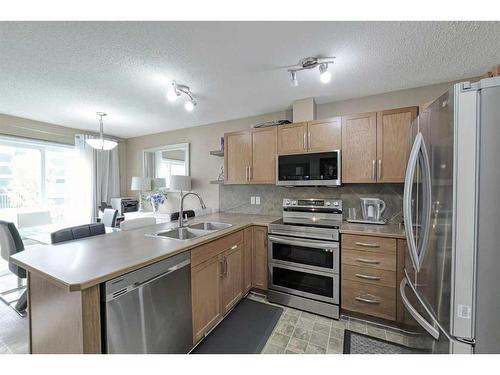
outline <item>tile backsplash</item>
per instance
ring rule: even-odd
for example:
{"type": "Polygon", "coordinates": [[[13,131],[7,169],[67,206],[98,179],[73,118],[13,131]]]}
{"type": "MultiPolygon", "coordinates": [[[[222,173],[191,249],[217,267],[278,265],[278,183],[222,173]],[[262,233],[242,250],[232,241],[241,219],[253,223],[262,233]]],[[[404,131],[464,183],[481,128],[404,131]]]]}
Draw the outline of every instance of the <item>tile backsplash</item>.
{"type": "Polygon", "coordinates": [[[324,198],[341,199],[343,203],[343,210],[344,220],[348,215],[348,208],[353,207],[358,208],[358,218],[361,214],[360,197],[372,197],[384,200],[386,204],[386,209],[382,216],[387,222],[398,223],[402,221],[403,184],[348,184],[337,188],[319,187],[285,187],[270,185],[220,185],[219,196],[219,210],[226,212],[257,214],[264,214],[281,216],[282,210],[282,202],[284,198],[324,198]],[[260,205],[251,204],[251,197],[260,197],[260,205]]]}

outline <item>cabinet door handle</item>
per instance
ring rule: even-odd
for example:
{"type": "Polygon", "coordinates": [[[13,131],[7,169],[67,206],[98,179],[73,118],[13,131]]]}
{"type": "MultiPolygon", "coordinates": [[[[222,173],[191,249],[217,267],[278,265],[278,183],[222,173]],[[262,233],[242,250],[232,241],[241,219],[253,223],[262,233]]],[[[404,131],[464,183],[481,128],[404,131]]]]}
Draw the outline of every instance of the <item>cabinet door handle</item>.
{"type": "Polygon", "coordinates": [[[237,248],[239,246],[237,245],[233,245],[231,248],[231,250],[233,250],[237,248]]]}
{"type": "Polygon", "coordinates": [[[377,300],[358,296],[359,297],[355,297],[355,300],[366,303],[373,304],[380,304],[381,301],[377,300]]]}
{"type": "Polygon", "coordinates": [[[381,180],[382,176],[382,161],[380,158],[378,161],[378,180],[381,180]]]}
{"type": "Polygon", "coordinates": [[[311,147],[311,134],[309,130],[308,135],[308,147],[311,147]]]}
{"type": "Polygon", "coordinates": [[[373,180],[376,180],[376,160],[372,160],[372,176],[373,180]]]}
{"type": "Polygon", "coordinates": [[[355,276],[362,279],[373,280],[380,280],[380,277],[368,275],[360,274],[355,274],[355,276]]]}
{"type": "Polygon", "coordinates": [[[252,180],[253,178],[253,170],[252,166],[247,167],[249,168],[249,180],[252,180]]]}
{"type": "Polygon", "coordinates": [[[360,258],[356,258],[356,261],[363,263],[370,264],[380,264],[380,261],[372,260],[373,259],[360,258]]]}
{"type": "Polygon", "coordinates": [[[220,269],[220,273],[219,275],[221,279],[224,275],[224,260],[222,257],[219,261],[220,269]]]}
{"type": "Polygon", "coordinates": [[[359,242],[354,243],[359,246],[366,247],[377,248],[381,246],[379,244],[369,243],[359,242]]]}
{"type": "Polygon", "coordinates": [[[227,266],[227,257],[224,257],[224,276],[227,276],[228,271],[227,266]]]}
{"type": "Polygon", "coordinates": [[[306,142],[306,134],[304,131],[303,136],[303,149],[305,150],[307,149],[306,142]]]}

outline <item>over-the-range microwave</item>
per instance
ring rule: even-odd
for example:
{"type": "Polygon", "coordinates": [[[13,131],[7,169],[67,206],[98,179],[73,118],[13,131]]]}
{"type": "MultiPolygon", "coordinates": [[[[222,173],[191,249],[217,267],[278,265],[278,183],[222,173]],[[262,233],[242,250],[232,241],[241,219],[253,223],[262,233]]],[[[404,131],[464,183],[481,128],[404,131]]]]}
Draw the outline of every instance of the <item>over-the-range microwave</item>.
{"type": "Polygon", "coordinates": [[[332,150],[334,151],[324,152],[287,155],[280,155],[277,157],[276,172],[277,179],[276,184],[280,186],[339,186],[341,183],[341,154],[340,150],[332,150]]]}

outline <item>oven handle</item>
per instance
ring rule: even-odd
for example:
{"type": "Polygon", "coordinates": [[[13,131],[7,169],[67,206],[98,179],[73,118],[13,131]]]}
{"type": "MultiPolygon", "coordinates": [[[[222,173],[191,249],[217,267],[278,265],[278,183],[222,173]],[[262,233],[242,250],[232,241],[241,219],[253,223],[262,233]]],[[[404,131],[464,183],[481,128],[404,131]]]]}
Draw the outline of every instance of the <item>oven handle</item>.
{"type": "Polygon", "coordinates": [[[290,239],[269,235],[268,238],[271,242],[292,245],[315,248],[338,250],[339,246],[338,243],[332,242],[328,242],[312,240],[296,239],[290,239]]]}

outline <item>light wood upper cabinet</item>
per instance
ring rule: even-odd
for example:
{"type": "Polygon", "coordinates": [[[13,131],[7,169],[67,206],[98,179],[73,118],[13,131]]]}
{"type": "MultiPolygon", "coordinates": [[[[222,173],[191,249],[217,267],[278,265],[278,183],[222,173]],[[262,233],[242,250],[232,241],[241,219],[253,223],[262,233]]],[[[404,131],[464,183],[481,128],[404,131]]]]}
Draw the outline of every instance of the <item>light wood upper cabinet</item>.
{"type": "Polygon", "coordinates": [[[376,176],[377,142],[376,144],[377,128],[376,123],[377,119],[376,112],[363,114],[346,116],[342,117],[342,183],[369,183],[376,182],[376,176]]]}
{"type": "Polygon", "coordinates": [[[267,290],[268,269],[267,265],[268,261],[267,248],[267,228],[263,227],[254,227],[253,232],[252,275],[252,286],[259,289],[263,290],[267,290]]]}
{"type": "Polygon", "coordinates": [[[335,118],[297,123],[286,125],[278,126],[278,154],[296,154],[312,152],[325,152],[338,149],[341,149],[341,117],[335,118]]]}
{"type": "Polygon", "coordinates": [[[250,132],[238,132],[234,133],[229,133],[225,134],[224,150],[225,156],[224,160],[225,162],[225,184],[243,184],[249,182],[249,171],[252,161],[252,137],[250,132]]]}
{"type": "Polygon", "coordinates": [[[277,128],[275,126],[267,128],[256,129],[251,132],[252,138],[252,162],[249,179],[250,183],[263,184],[274,184],[276,181],[276,168],[275,168],[277,149],[277,128]]]}
{"type": "Polygon", "coordinates": [[[270,127],[268,128],[254,129],[250,131],[231,133],[225,133],[225,184],[275,184],[275,171],[277,140],[277,131],[276,127],[270,127]]]}
{"type": "Polygon", "coordinates": [[[307,138],[308,142],[308,152],[320,152],[341,149],[341,117],[337,117],[332,119],[313,121],[308,123],[308,134],[307,138]]]}
{"type": "Polygon", "coordinates": [[[377,113],[377,181],[384,183],[400,183],[404,182],[406,169],[410,148],[409,141],[411,124],[417,115],[417,107],[404,108],[384,111],[377,113]]]}
{"type": "Polygon", "coordinates": [[[417,115],[418,107],[409,107],[383,111],[342,117],[342,183],[400,183],[404,182],[406,167],[410,149],[411,125],[417,115]]]}
{"type": "Polygon", "coordinates": [[[221,294],[220,281],[221,276],[220,263],[220,257],[216,256],[192,268],[191,277],[192,291],[193,341],[197,342],[222,318],[220,292],[221,294]]]}
{"type": "Polygon", "coordinates": [[[223,253],[222,258],[222,263],[223,269],[221,281],[222,283],[222,313],[225,314],[230,311],[233,306],[243,297],[243,275],[241,271],[243,260],[243,244],[239,243],[223,253]]]}
{"type": "Polygon", "coordinates": [[[246,228],[244,231],[244,238],[243,261],[242,269],[243,279],[243,292],[246,293],[251,289],[252,285],[252,243],[253,243],[252,239],[253,237],[252,228],[246,228]]]}
{"type": "Polygon", "coordinates": [[[278,154],[286,154],[303,153],[307,152],[307,122],[303,122],[301,123],[297,123],[285,125],[278,126],[278,145],[277,143],[278,154]]]}

